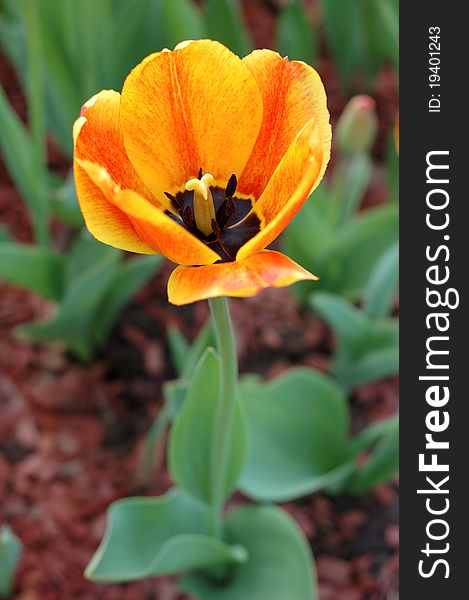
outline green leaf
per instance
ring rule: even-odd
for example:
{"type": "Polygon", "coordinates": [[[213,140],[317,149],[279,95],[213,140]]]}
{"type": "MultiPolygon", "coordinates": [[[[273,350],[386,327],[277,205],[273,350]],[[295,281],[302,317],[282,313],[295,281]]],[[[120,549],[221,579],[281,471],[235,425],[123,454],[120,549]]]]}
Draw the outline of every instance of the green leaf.
{"type": "Polygon", "coordinates": [[[120,314],[126,305],[135,295],[155,274],[157,270],[161,265],[163,258],[159,255],[150,255],[131,259],[122,264],[117,272],[106,293],[96,316],[96,320],[94,329],[95,333],[95,338],[97,346],[103,346],[120,314]]]}
{"type": "Polygon", "coordinates": [[[216,343],[212,326],[210,318],[202,328],[191,346],[176,327],[172,326],[168,327],[167,334],[172,360],[181,379],[190,380],[202,355],[208,347],[215,347],[216,343]]]}
{"type": "Polygon", "coordinates": [[[344,388],[348,391],[360,385],[385,377],[396,374],[399,368],[399,328],[397,319],[371,319],[343,298],[324,292],[319,292],[311,296],[310,302],[313,308],[329,325],[338,341],[338,347],[334,357],[333,371],[334,375],[344,388]]]}
{"type": "MultiPolygon", "coordinates": [[[[183,406],[175,421],[171,433],[169,445],[169,464],[171,473],[175,481],[187,491],[203,501],[210,502],[212,493],[211,469],[212,453],[215,420],[219,397],[219,386],[220,368],[218,355],[211,349],[207,349],[202,357],[192,380],[183,406]]],[[[223,490],[226,497],[234,488],[244,466],[247,450],[247,434],[244,416],[239,402],[235,409],[231,434],[228,441],[229,447],[227,465],[223,490]]]]}
{"type": "Polygon", "coordinates": [[[84,273],[106,258],[112,256],[117,258],[122,256],[123,253],[119,250],[106,245],[95,239],[86,229],[82,229],[74,240],[69,250],[69,254],[66,266],[66,276],[65,287],[68,288],[83,276],[84,273]]]}
{"type": "Polygon", "coordinates": [[[371,181],[373,168],[372,162],[369,156],[365,153],[359,153],[343,159],[336,169],[331,184],[332,189],[330,201],[337,206],[338,225],[342,226],[350,221],[350,220],[360,206],[371,181]]]}
{"type": "Polygon", "coordinates": [[[177,374],[181,376],[184,366],[185,360],[190,350],[190,345],[177,326],[173,325],[169,325],[166,331],[167,339],[172,361],[175,367],[177,374]]]}
{"type": "Polygon", "coordinates": [[[364,465],[356,469],[353,475],[345,487],[345,491],[356,494],[361,493],[378,485],[389,480],[397,471],[399,466],[399,423],[396,416],[386,422],[386,431],[380,438],[375,447],[368,457],[364,465]]]}
{"type": "Polygon", "coordinates": [[[2,152],[2,156],[15,183],[29,207],[34,214],[43,213],[46,209],[45,199],[41,176],[36,163],[34,149],[29,133],[9,103],[3,88],[0,85],[0,148],[2,152]]]}
{"type": "MultiPolygon", "coordinates": [[[[0,223],[0,243],[6,242],[10,243],[14,243],[14,241],[15,241],[13,236],[9,230],[4,224],[0,223]]],[[[1,271],[1,265],[0,267],[0,273],[1,271]]]]}
{"type": "Polygon", "coordinates": [[[76,278],[66,291],[54,317],[45,323],[33,323],[24,325],[19,328],[21,334],[38,342],[55,341],[63,341],[71,351],[82,360],[87,361],[91,359],[94,349],[94,330],[97,312],[105,295],[114,279],[118,268],[120,253],[111,250],[92,267],[76,278]]]}
{"type": "Polygon", "coordinates": [[[175,418],[180,411],[183,405],[190,386],[190,382],[179,379],[163,382],[163,395],[170,414],[171,422],[175,418]]]}
{"type": "MultiPolygon", "coordinates": [[[[374,466],[375,457],[371,446],[378,450],[383,442],[386,449],[388,443],[386,440],[396,439],[398,434],[398,416],[395,415],[367,427],[354,437],[349,446],[349,469],[344,471],[344,476],[327,487],[327,493],[334,494],[354,493],[354,482],[358,482],[357,491],[363,483],[362,491],[388,480],[397,471],[397,465],[392,461],[397,458],[393,449],[390,454],[388,463],[384,460],[381,464],[382,469],[380,473],[374,466]],[[358,456],[367,451],[370,455],[364,466],[357,462],[358,456]]],[[[380,451],[378,451],[378,465],[380,461],[380,451]]]]}
{"type": "Polygon", "coordinates": [[[327,42],[346,86],[350,87],[354,74],[359,73],[365,76],[368,87],[373,78],[384,64],[390,63],[397,67],[398,63],[398,3],[388,0],[355,0],[353,10],[344,10],[343,0],[322,0],[323,15],[327,42]]]}
{"type": "Polygon", "coordinates": [[[239,0],[206,0],[204,4],[204,16],[208,37],[218,40],[224,44],[239,56],[243,56],[252,51],[252,45],[248,31],[240,10],[239,0]]]}
{"type": "Polygon", "coordinates": [[[162,0],[163,4],[163,14],[166,28],[171,40],[172,44],[176,44],[184,40],[195,40],[205,37],[205,25],[199,8],[190,0],[162,0]]]}
{"type": "Polygon", "coordinates": [[[376,265],[371,275],[365,291],[365,295],[363,305],[363,311],[370,317],[382,317],[386,315],[390,312],[395,295],[399,276],[399,246],[396,241],[382,256],[376,265]]]}
{"type": "Polygon", "coordinates": [[[350,354],[352,352],[352,348],[356,348],[361,341],[366,338],[369,332],[369,321],[363,313],[346,300],[336,295],[325,292],[318,292],[310,296],[310,304],[314,311],[318,313],[321,318],[325,320],[332,329],[339,343],[347,348],[350,354]]]}
{"type": "Polygon", "coordinates": [[[165,495],[157,498],[130,498],[114,502],[109,509],[106,533],[100,545],[85,572],[85,576],[92,581],[107,583],[116,583],[169,574],[231,562],[243,562],[246,558],[246,551],[238,545],[230,546],[206,535],[209,512],[208,508],[180,490],[173,489],[165,495]]]}
{"type": "Polygon", "coordinates": [[[22,551],[22,543],[9,526],[4,524],[0,528],[0,596],[6,598],[10,595],[17,567],[21,557],[22,551]]]}
{"type": "Polygon", "coordinates": [[[385,251],[397,241],[399,212],[397,204],[391,203],[368,209],[347,223],[336,236],[330,247],[323,250],[321,258],[321,267],[316,266],[315,272],[322,278],[314,289],[322,289],[349,297],[354,299],[360,296],[369,279],[371,273],[376,263],[385,251]]]}
{"type": "Polygon", "coordinates": [[[73,171],[70,171],[65,181],[53,193],[51,200],[51,209],[54,215],[58,217],[62,222],[75,228],[81,228],[84,224],[83,217],[79,207],[75,186],[73,171]]]}
{"type": "Polygon", "coordinates": [[[56,300],[60,297],[63,285],[64,275],[64,261],[62,256],[38,246],[20,244],[6,241],[0,243],[0,279],[14,285],[22,287],[48,298],[56,300]]]}
{"type": "Polygon", "coordinates": [[[382,437],[387,436],[390,432],[395,431],[398,426],[398,415],[393,416],[374,423],[362,430],[359,434],[355,436],[351,442],[349,451],[353,457],[357,457],[361,453],[367,450],[372,445],[376,444],[382,437]]]}
{"type": "Polygon", "coordinates": [[[234,566],[230,581],[220,584],[202,574],[189,575],[182,580],[180,587],[186,592],[200,600],[316,600],[317,596],[315,574],[309,547],[295,522],[281,509],[274,507],[250,506],[232,510],[226,521],[226,538],[246,548],[249,558],[246,563],[234,566]]]}
{"type": "Polygon", "coordinates": [[[241,478],[240,487],[243,492],[256,500],[269,501],[285,501],[305,495],[325,485],[341,474],[340,469],[347,456],[347,438],[349,422],[346,400],[340,388],[326,376],[312,369],[301,368],[292,370],[272,382],[262,384],[251,382],[241,387],[240,391],[245,409],[251,442],[246,467],[241,478]]]}
{"type": "Polygon", "coordinates": [[[354,389],[361,385],[399,374],[399,347],[390,347],[392,348],[385,347],[369,352],[360,359],[354,362],[348,371],[347,376],[339,370],[336,371],[337,378],[349,389],[354,389]]]}
{"type": "Polygon", "coordinates": [[[318,40],[313,25],[301,0],[291,0],[280,13],[277,26],[277,48],[282,56],[288,56],[290,59],[301,60],[311,65],[316,63],[318,51],[318,40]]]}
{"type": "Polygon", "coordinates": [[[119,44],[112,44],[112,66],[114,71],[113,78],[115,89],[121,89],[125,78],[132,68],[146,56],[155,51],[171,44],[164,27],[158,27],[154,25],[160,23],[162,18],[162,0],[127,0],[123,2],[118,0],[113,10],[113,37],[119,40],[119,44]]]}

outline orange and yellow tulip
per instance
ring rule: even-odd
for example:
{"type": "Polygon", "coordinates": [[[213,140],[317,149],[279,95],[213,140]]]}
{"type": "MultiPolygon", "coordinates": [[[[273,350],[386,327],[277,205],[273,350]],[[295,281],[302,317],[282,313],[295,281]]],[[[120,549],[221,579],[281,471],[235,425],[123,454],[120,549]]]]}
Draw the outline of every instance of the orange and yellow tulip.
{"type": "Polygon", "coordinates": [[[108,90],[100,92],[85,104],[74,126],[74,166],[77,194],[87,227],[98,240],[115,247],[138,253],[160,253],[179,265],[172,273],[168,285],[168,301],[179,305],[217,296],[250,296],[267,287],[277,287],[316,277],[281,253],[265,249],[284,229],[322,178],[330,156],[331,133],[324,89],[316,70],[301,62],[290,61],[269,50],[256,50],[242,60],[221,44],[210,39],[180,43],[173,51],[165,50],[149,55],[128,75],[121,94],[108,90]]]}

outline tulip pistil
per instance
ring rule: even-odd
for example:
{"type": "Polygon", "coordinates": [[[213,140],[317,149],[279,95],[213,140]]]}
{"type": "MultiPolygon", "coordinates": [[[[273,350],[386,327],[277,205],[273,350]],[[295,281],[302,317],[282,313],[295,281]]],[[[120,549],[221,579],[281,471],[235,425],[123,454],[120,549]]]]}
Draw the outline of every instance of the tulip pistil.
{"type": "Polygon", "coordinates": [[[196,178],[188,180],[185,185],[185,189],[194,192],[193,204],[194,210],[194,216],[197,229],[206,236],[210,235],[213,231],[212,224],[216,216],[214,204],[210,186],[213,182],[213,177],[210,173],[206,173],[200,178],[196,178]]]}
{"type": "Polygon", "coordinates": [[[188,230],[216,251],[220,256],[222,262],[235,260],[236,253],[240,246],[257,233],[260,229],[260,222],[257,216],[252,210],[252,202],[250,198],[236,196],[237,186],[237,178],[235,174],[231,175],[224,189],[214,184],[213,176],[209,173],[202,175],[203,171],[200,168],[197,178],[191,178],[184,184],[184,191],[179,191],[174,195],[168,192],[164,192],[171,203],[171,208],[166,209],[166,214],[177,221],[182,223],[188,230]]]}

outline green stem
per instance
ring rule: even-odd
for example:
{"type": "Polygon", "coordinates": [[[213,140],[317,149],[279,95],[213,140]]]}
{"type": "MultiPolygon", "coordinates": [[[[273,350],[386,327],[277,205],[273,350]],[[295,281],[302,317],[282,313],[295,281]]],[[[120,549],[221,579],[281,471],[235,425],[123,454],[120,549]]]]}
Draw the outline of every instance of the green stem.
{"type": "Polygon", "coordinates": [[[228,303],[226,298],[216,298],[209,300],[209,304],[216,337],[220,360],[220,388],[218,404],[215,419],[215,425],[213,438],[211,464],[212,504],[212,534],[221,540],[223,529],[223,487],[227,466],[229,445],[235,404],[235,395],[238,378],[238,367],[236,347],[233,329],[229,311],[228,303]]]}

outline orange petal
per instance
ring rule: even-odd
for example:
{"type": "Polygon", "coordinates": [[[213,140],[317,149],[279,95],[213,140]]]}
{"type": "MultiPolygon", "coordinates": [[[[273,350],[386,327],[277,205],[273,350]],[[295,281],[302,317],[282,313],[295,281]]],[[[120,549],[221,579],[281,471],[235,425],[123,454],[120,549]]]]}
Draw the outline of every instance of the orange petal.
{"type": "Polygon", "coordinates": [[[87,228],[99,240],[107,244],[126,250],[141,253],[154,253],[155,251],[140,239],[128,217],[112,204],[108,200],[103,192],[91,179],[79,163],[80,160],[93,162],[97,161],[114,179],[119,185],[143,191],[143,187],[125,152],[118,124],[120,96],[117,92],[105,90],[90,99],[84,106],[79,117],[75,123],[73,132],[75,145],[74,158],[74,172],[77,195],[87,228]]]}
{"type": "Polygon", "coordinates": [[[197,176],[199,168],[212,174],[216,180],[227,181],[232,173],[240,174],[249,157],[262,121],[262,99],[257,85],[250,71],[243,61],[218,42],[206,39],[178,45],[174,51],[163,51],[148,57],[130,73],[123,86],[120,117],[125,146],[129,157],[146,186],[159,199],[165,191],[173,193],[189,179],[197,176]]]}
{"type": "Polygon", "coordinates": [[[230,296],[245,297],[255,295],[265,288],[270,287],[283,287],[304,279],[316,280],[317,278],[283,254],[273,251],[264,251],[245,260],[198,267],[178,267],[172,272],[168,284],[168,298],[171,303],[178,305],[188,304],[199,300],[221,296],[230,296]]]}
{"type": "Polygon", "coordinates": [[[331,142],[331,131],[324,87],[318,74],[313,68],[302,62],[289,60],[270,50],[256,50],[243,59],[255,78],[262,94],[264,107],[262,126],[252,154],[239,181],[238,187],[241,192],[252,194],[258,199],[283,156],[298,133],[311,119],[315,119],[321,141],[324,170],[329,158],[331,142]]]}
{"type": "Polygon", "coordinates": [[[314,118],[300,132],[281,161],[261,196],[254,206],[254,210],[261,220],[261,230],[240,248],[237,254],[237,260],[244,259],[258,252],[269,245],[285,228],[301,207],[306,199],[319,183],[325,168],[321,134],[314,118]]]}
{"type": "Polygon", "coordinates": [[[153,252],[160,253],[177,264],[192,265],[207,265],[219,260],[219,256],[206,245],[148,200],[133,190],[129,189],[121,189],[112,179],[107,171],[98,164],[87,161],[77,160],[79,167],[83,169],[88,177],[101,192],[110,205],[127,219],[140,242],[153,252]]]}
{"type": "Polygon", "coordinates": [[[124,146],[123,139],[119,124],[119,117],[121,98],[120,93],[110,90],[104,90],[89,100],[83,107],[80,116],[75,125],[75,158],[99,164],[105,168],[113,180],[122,188],[130,188],[151,200],[152,196],[144,186],[127,156],[124,146]]]}

